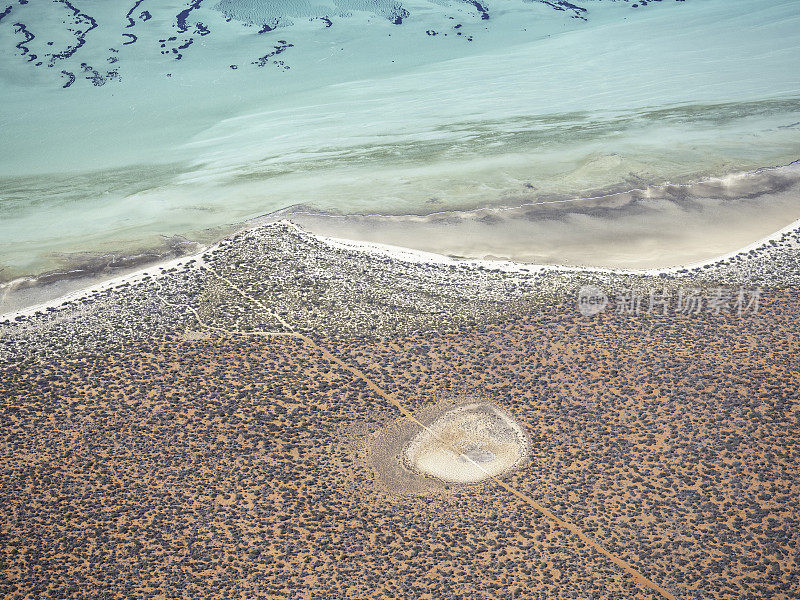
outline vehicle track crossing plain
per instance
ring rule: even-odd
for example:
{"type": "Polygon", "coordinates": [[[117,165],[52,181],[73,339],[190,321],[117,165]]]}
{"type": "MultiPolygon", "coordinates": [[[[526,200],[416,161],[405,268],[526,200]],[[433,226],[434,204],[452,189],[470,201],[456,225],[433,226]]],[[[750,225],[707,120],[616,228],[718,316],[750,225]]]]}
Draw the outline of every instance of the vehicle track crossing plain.
{"type": "MultiPolygon", "coordinates": [[[[207,265],[201,265],[207,271],[278,322],[286,331],[249,331],[229,330],[208,325],[193,307],[183,304],[169,303],[158,293],[160,300],[170,306],[188,309],[204,329],[230,335],[277,337],[293,337],[299,339],[322,355],[326,360],[341,367],[363,382],[370,390],[396,408],[401,415],[439,439],[425,424],[420,421],[399,401],[395,395],[386,391],[361,370],[335,355],[308,335],[297,331],[290,323],[262,302],[245,291],[207,265]]],[[[487,473],[483,467],[451,445],[441,440],[449,449],[485,472],[487,477],[506,491],[529,505],[559,527],[565,529],[574,535],[584,543],[609,560],[632,578],[639,587],[652,591],[669,600],[679,600],[676,596],[634,568],[630,563],[601,545],[575,524],[557,515],[531,497],[497,476],[487,473]]]]}

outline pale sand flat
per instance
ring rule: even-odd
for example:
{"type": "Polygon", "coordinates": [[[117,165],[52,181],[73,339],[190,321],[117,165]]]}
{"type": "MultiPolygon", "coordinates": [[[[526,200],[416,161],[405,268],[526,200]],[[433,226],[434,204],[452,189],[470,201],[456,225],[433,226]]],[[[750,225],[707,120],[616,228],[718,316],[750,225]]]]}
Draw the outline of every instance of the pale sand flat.
{"type": "Polygon", "coordinates": [[[475,483],[509,470],[522,461],[527,453],[527,439],[521,427],[505,412],[489,404],[471,404],[449,410],[431,423],[408,443],[404,452],[404,458],[408,466],[421,473],[451,483],[475,483]]]}

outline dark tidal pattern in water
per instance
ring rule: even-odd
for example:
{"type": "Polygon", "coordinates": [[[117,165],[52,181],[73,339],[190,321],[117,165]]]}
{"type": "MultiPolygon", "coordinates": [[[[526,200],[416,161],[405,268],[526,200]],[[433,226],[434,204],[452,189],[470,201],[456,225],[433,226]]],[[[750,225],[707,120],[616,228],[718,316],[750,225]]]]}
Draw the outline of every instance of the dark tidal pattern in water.
{"type": "MultiPolygon", "coordinates": [[[[125,61],[118,48],[125,46],[146,45],[130,55],[138,59],[160,55],[180,62],[190,52],[202,53],[205,45],[197,43],[199,39],[214,35],[233,35],[244,27],[256,35],[275,36],[275,40],[269,39],[262,54],[241,56],[230,68],[235,70],[244,65],[262,68],[269,66],[285,71],[291,69],[291,57],[287,50],[302,51],[291,37],[292,26],[302,21],[318,23],[324,28],[336,27],[336,23],[353,17],[354,12],[364,12],[396,26],[408,26],[420,4],[411,6],[403,0],[335,0],[333,10],[328,14],[316,14],[314,6],[298,0],[265,3],[252,0],[192,0],[187,3],[157,3],[152,0],[131,0],[116,7],[94,7],[86,1],[54,0],[50,3],[17,0],[4,7],[0,4],[0,37],[13,41],[10,52],[0,58],[1,66],[17,68],[21,62],[32,69],[53,70],[53,85],[67,88],[80,83],[97,87],[119,81],[125,72],[125,61]],[[229,30],[214,30],[208,23],[218,21],[221,14],[229,30]],[[98,40],[115,38],[117,42],[101,50],[96,45],[105,43],[98,40]]],[[[493,10],[506,8],[497,0],[451,0],[447,2],[434,2],[436,11],[426,11],[425,22],[413,21],[421,35],[449,37],[460,42],[471,42],[491,25],[493,10]],[[480,25],[469,32],[462,29],[465,24],[480,25]]],[[[565,0],[523,0],[530,8],[533,17],[534,8],[549,7],[555,16],[590,21],[592,3],[584,0],[574,4],[565,0]]],[[[623,0],[630,9],[640,9],[662,0],[623,0]]],[[[252,49],[243,50],[243,54],[252,53],[252,49]]]]}

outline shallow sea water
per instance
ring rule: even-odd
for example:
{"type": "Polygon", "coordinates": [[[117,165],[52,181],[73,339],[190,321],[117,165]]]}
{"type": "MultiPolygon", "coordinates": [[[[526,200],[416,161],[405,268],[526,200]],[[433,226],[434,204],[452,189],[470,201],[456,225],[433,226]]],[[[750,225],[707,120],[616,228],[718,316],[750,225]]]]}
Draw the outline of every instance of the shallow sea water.
{"type": "MultiPolygon", "coordinates": [[[[531,1],[486,2],[486,15],[470,3],[444,0],[394,3],[282,1],[265,6],[255,2],[183,3],[146,1],[115,6],[64,2],[43,7],[14,4],[0,23],[0,102],[4,107],[0,171],[0,281],[67,267],[93,253],[127,254],[161,246],[174,235],[207,242],[237,223],[294,206],[294,212],[336,215],[425,215],[524,205],[727,175],[790,162],[800,156],[800,6],[794,1],[697,0],[651,3],[634,9],[630,3],[583,1],[570,11],[531,1]]],[[[495,243],[464,250],[462,254],[510,256],[526,260],[560,260],[560,252],[525,251],[524,235],[505,251],[495,243]]],[[[794,206],[777,205],[769,214],[769,224],[793,220],[794,206]]],[[[438,227],[434,233],[445,241],[464,232],[438,227]]],[[[316,219],[318,233],[341,231],[316,219]]],[[[382,235],[380,226],[360,235],[365,239],[382,235]]],[[[555,250],[561,237],[547,240],[555,250]]]]}

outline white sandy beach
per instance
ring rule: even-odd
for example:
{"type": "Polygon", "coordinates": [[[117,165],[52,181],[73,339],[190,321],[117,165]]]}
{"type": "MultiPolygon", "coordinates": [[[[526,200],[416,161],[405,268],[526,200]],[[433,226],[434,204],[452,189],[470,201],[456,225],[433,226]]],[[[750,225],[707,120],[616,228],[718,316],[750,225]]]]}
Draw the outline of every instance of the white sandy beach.
{"type": "MultiPolygon", "coordinates": [[[[685,270],[701,268],[762,247],[779,238],[786,233],[800,230],[800,218],[784,227],[735,250],[706,259],[663,267],[642,269],[632,268],[610,268],[587,266],[532,264],[506,260],[484,260],[456,258],[442,254],[388,244],[352,240],[312,234],[293,222],[284,220],[277,223],[289,226],[299,235],[308,236],[333,248],[385,257],[395,261],[418,264],[461,265],[471,268],[491,269],[508,273],[533,273],[539,271],[552,271],[642,275],[677,274],[685,270]]],[[[34,315],[112,288],[135,283],[147,277],[158,277],[166,270],[184,267],[201,268],[206,254],[215,251],[223,240],[195,254],[174,259],[121,275],[93,282],[69,293],[30,305],[0,312],[0,319],[7,320],[34,315]]],[[[247,230],[262,227],[269,227],[271,223],[249,226],[247,230]]]]}

